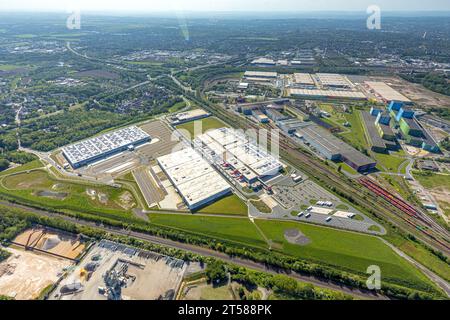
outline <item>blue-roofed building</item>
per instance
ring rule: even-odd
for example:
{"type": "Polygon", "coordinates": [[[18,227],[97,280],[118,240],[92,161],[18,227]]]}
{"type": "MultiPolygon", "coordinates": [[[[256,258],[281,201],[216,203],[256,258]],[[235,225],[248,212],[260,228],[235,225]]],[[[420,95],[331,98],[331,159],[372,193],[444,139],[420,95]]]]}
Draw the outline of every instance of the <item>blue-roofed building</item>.
{"type": "Polygon", "coordinates": [[[427,139],[427,141],[424,141],[422,145],[422,149],[426,150],[427,151],[433,153],[440,153],[441,151],[438,145],[433,142],[430,143],[427,139]]]}
{"type": "Polygon", "coordinates": [[[395,101],[391,101],[391,103],[389,105],[388,109],[390,112],[393,111],[399,111],[404,105],[404,103],[402,102],[395,101]]]}
{"type": "Polygon", "coordinates": [[[380,108],[372,107],[370,111],[370,114],[373,116],[377,116],[384,111],[380,108]]]}
{"type": "Polygon", "coordinates": [[[391,120],[391,116],[389,114],[383,113],[379,113],[377,116],[375,123],[377,124],[390,125],[391,120]]]}
{"type": "Polygon", "coordinates": [[[413,119],[415,114],[415,112],[411,109],[405,107],[401,107],[396,116],[396,121],[399,122],[401,118],[409,119],[413,119]]]}

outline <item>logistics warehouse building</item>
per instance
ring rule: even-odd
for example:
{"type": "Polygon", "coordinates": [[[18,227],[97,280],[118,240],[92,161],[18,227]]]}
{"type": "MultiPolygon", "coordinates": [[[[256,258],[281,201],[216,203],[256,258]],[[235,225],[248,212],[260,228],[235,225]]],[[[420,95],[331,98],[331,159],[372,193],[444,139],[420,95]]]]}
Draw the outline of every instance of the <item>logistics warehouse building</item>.
{"type": "Polygon", "coordinates": [[[297,129],[297,134],[306,142],[316,149],[321,154],[329,160],[338,161],[342,161],[346,163],[354,169],[360,172],[368,171],[376,167],[376,161],[375,161],[336,137],[328,131],[316,125],[311,125],[309,126],[297,129]]]}
{"type": "Polygon", "coordinates": [[[198,136],[194,142],[196,146],[204,150],[207,149],[222,161],[227,163],[239,172],[248,183],[253,183],[257,180],[277,175],[283,167],[282,163],[269,153],[259,146],[248,136],[243,133],[233,129],[227,128],[219,128],[221,129],[212,130],[202,135],[198,136]]]}
{"type": "Polygon", "coordinates": [[[152,138],[148,134],[141,129],[135,126],[125,128],[108,133],[64,147],[62,148],[63,154],[73,168],[76,169],[107,157],[126,150],[132,149],[136,146],[149,142],[152,138]]]}
{"type": "Polygon", "coordinates": [[[289,96],[302,98],[315,99],[330,99],[359,100],[367,100],[367,98],[362,92],[356,91],[327,90],[313,89],[303,89],[291,88],[286,90],[289,96]]]}
{"type": "Polygon", "coordinates": [[[386,83],[377,81],[366,81],[365,86],[378,97],[380,98],[387,103],[391,103],[393,101],[402,102],[407,104],[411,104],[411,100],[406,97],[399,92],[388,85],[386,83]]]}
{"type": "Polygon", "coordinates": [[[231,187],[212,167],[209,163],[202,158],[203,157],[191,148],[189,148],[161,157],[157,159],[158,163],[161,168],[178,191],[190,210],[195,210],[231,193],[231,187]]]}

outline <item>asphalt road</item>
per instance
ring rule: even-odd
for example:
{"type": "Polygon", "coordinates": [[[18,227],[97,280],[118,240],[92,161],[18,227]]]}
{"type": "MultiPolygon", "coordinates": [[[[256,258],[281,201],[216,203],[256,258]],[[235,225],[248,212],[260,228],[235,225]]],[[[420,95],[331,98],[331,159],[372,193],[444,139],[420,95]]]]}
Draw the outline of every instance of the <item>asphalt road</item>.
{"type": "Polygon", "coordinates": [[[330,282],[326,280],[310,276],[301,275],[290,271],[270,268],[263,264],[239,258],[231,257],[223,253],[200,247],[189,244],[176,242],[171,240],[150,235],[143,233],[131,231],[103,225],[97,225],[96,223],[83,220],[78,220],[74,218],[59,214],[53,213],[3,201],[0,201],[0,204],[9,207],[22,209],[42,216],[59,218],[69,222],[98,229],[112,234],[128,236],[137,239],[147,241],[152,243],[190,252],[204,256],[217,258],[223,261],[247,268],[272,274],[283,274],[300,281],[312,284],[318,287],[339,291],[353,296],[359,299],[367,299],[386,300],[388,298],[367,290],[356,289],[346,286],[330,282]]]}

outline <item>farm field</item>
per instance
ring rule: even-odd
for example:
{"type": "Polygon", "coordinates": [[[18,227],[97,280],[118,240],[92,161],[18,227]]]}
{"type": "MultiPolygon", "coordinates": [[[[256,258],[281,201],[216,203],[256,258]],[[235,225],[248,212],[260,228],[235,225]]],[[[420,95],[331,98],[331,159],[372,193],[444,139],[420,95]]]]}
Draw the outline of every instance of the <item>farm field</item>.
{"type": "Polygon", "coordinates": [[[243,216],[248,216],[248,208],[246,203],[236,195],[231,195],[220,200],[196,212],[198,213],[213,214],[238,215],[243,216]]]}
{"type": "Polygon", "coordinates": [[[150,214],[149,216],[151,225],[152,224],[169,227],[182,230],[200,235],[200,236],[205,235],[220,239],[263,248],[268,246],[253,224],[248,219],[242,218],[206,217],[192,215],[162,214],[150,214]]]}
{"type": "Polygon", "coordinates": [[[189,134],[191,139],[201,134],[206,132],[206,131],[220,128],[227,127],[227,125],[217,118],[211,117],[208,118],[196,121],[190,122],[177,126],[177,129],[186,130],[189,134]],[[199,125],[201,123],[202,127],[198,129],[200,132],[195,132],[195,124],[199,125]]]}
{"type": "Polygon", "coordinates": [[[310,225],[291,222],[256,220],[256,223],[265,235],[274,242],[274,249],[286,254],[316,262],[322,265],[324,264],[338,267],[342,269],[361,274],[365,274],[368,266],[375,265],[380,266],[383,273],[383,278],[391,282],[401,284],[413,284],[424,290],[430,289],[430,284],[424,276],[405,260],[399,256],[379,239],[369,236],[310,225]],[[297,229],[311,241],[306,245],[300,245],[289,243],[284,236],[285,230],[297,229]]]}

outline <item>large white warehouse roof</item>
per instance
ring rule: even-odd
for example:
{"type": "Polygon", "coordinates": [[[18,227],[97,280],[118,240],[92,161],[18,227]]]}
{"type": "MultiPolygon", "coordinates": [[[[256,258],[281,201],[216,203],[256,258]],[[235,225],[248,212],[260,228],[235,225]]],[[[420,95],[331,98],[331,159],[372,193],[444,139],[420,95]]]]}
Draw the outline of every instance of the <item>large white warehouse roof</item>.
{"type": "Polygon", "coordinates": [[[181,195],[189,208],[189,209],[194,210],[219,198],[231,192],[231,187],[212,167],[209,163],[202,158],[200,154],[190,148],[189,148],[161,157],[157,159],[159,164],[181,195]]]}

